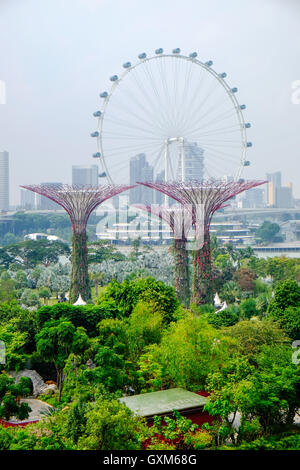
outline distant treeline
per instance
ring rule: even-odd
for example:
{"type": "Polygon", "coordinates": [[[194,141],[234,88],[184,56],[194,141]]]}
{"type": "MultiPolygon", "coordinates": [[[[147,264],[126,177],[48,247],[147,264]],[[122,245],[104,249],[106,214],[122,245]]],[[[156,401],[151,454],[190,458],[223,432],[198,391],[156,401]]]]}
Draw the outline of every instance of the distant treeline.
{"type": "MultiPolygon", "coordinates": [[[[13,243],[18,241],[23,240],[24,235],[31,233],[38,233],[36,232],[48,233],[49,228],[53,230],[50,232],[67,240],[69,240],[71,236],[71,225],[69,216],[66,214],[47,213],[49,214],[33,213],[18,212],[11,218],[6,220],[2,220],[0,224],[0,244],[5,245],[13,243]]],[[[101,218],[92,213],[89,219],[89,225],[96,225],[101,218]]]]}

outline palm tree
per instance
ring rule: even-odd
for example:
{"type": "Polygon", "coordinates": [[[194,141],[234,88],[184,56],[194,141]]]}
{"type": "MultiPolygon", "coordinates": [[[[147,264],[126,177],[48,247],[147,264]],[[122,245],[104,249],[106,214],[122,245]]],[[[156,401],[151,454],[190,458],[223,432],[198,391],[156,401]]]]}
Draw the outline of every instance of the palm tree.
{"type": "Polygon", "coordinates": [[[95,290],[95,294],[97,298],[98,296],[98,288],[99,284],[101,287],[104,277],[104,273],[102,272],[98,272],[100,273],[94,272],[96,273],[90,273],[90,279],[94,282],[95,290]]]}

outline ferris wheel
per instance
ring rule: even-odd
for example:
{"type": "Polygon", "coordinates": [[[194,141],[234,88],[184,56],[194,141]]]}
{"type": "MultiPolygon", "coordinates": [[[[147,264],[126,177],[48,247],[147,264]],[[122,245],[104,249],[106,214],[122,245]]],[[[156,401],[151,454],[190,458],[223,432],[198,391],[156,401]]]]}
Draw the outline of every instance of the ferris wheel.
{"type": "Polygon", "coordinates": [[[111,86],[100,94],[101,104],[100,109],[92,114],[98,119],[97,130],[90,135],[97,140],[97,152],[92,156],[100,161],[102,172],[99,176],[106,177],[110,183],[124,182],[130,179],[130,160],[139,158],[143,163],[144,179],[152,178],[163,181],[186,181],[206,179],[221,179],[229,176],[235,179],[241,178],[244,167],[251,164],[246,158],[246,150],[253,145],[247,139],[247,129],[252,126],[245,121],[243,116],[244,104],[240,105],[236,96],[238,89],[229,85],[225,79],[227,73],[218,73],[213,69],[211,60],[203,62],[198,59],[196,51],[185,56],[178,47],[170,53],[164,53],[163,49],[159,47],[151,57],[144,53],[139,54],[137,63],[125,62],[121,73],[110,77],[111,86]]]}

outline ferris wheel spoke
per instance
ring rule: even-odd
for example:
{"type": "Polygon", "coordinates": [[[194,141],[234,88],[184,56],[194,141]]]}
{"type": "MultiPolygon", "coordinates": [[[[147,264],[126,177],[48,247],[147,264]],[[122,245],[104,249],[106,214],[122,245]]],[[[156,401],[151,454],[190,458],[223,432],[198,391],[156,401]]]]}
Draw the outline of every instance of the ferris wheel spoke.
{"type": "Polygon", "coordinates": [[[112,109],[111,114],[119,116],[123,114],[125,119],[130,119],[133,115],[139,124],[142,119],[149,127],[150,124],[154,127],[160,128],[158,124],[156,119],[153,123],[153,119],[149,119],[149,113],[151,117],[151,113],[147,110],[145,106],[140,103],[132,91],[127,89],[126,94],[127,99],[130,98],[127,103],[121,102],[114,103],[114,100],[111,101],[110,106],[112,109]],[[142,116],[135,113],[138,109],[142,112],[142,116]],[[137,109],[136,111],[132,105],[132,103],[135,103],[137,109]]]}
{"type": "Polygon", "coordinates": [[[155,121],[159,123],[160,127],[164,127],[164,122],[161,120],[162,116],[160,109],[159,103],[160,99],[154,80],[154,79],[150,74],[148,68],[147,70],[148,74],[147,78],[153,89],[156,99],[157,103],[154,102],[156,101],[150,99],[149,93],[147,93],[146,89],[141,80],[136,72],[136,70],[134,70],[133,77],[135,81],[135,82],[142,93],[145,97],[152,111],[151,112],[152,117],[153,115],[154,121],[155,121]]]}
{"type": "Polygon", "coordinates": [[[127,114],[130,118],[130,116],[134,116],[137,120],[140,124],[140,121],[144,122],[148,127],[151,126],[152,128],[154,127],[160,130],[164,129],[158,124],[159,123],[155,120],[149,120],[149,115],[146,111],[144,107],[136,100],[130,92],[128,92],[128,95],[130,95],[132,100],[138,107],[138,108],[142,110],[143,116],[139,115],[137,115],[134,111],[132,107],[127,107],[127,114]]]}
{"type": "MultiPolygon", "coordinates": [[[[182,144],[191,155],[202,155],[197,149],[203,149],[204,167],[204,174],[212,178],[241,173],[246,149],[246,133],[243,118],[237,101],[221,74],[217,74],[210,64],[201,62],[193,56],[187,57],[182,55],[161,53],[144,59],[127,69],[113,84],[101,109],[102,115],[99,121],[98,149],[102,159],[102,166],[108,168],[108,179],[115,174],[123,180],[129,177],[129,159],[141,153],[146,154],[146,160],[153,169],[153,178],[165,168],[166,155],[168,160],[168,180],[182,177],[180,169],[182,150],[182,144]]],[[[193,158],[188,165],[193,168],[193,158]]]]}
{"type": "MultiPolygon", "coordinates": [[[[201,67],[201,73],[199,83],[195,86],[194,93],[191,95],[190,100],[187,104],[188,105],[186,116],[189,117],[189,116],[194,118],[194,115],[197,110],[202,110],[204,105],[207,100],[217,88],[219,84],[211,80],[207,79],[212,77],[206,77],[203,69],[201,67]]],[[[182,122],[183,126],[185,125],[185,122],[182,122]]]]}
{"type": "Polygon", "coordinates": [[[205,124],[205,123],[198,127],[191,129],[190,132],[191,134],[198,131],[202,129],[204,129],[212,124],[217,124],[224,121],[228,120],[230,117],[235,115],[235,112],[231,110],[225,112],[217,118],[215,119],[213,119],[205,124]]]}
{"type": "Polygon", "coordinates": [[[165,76],[166,75],[164,70],[163,67],[165,64],[164,57],[162,61],[158,60],[157,62],[158,66],[158,70],[160,71],[160,78],[164,93],[166,100],[167,105],[170,110],[169,115],[169,119],[174,128],[176,124],[175,120],[173,103],[169,93],[169,89],[165,76]]]}
{"type": "Polygon", "coordinates": [[[189,63],[187,67],[186,68],[185,74],[184,83],[181,100],[180,105],[180,109],[183,109],[185,104],[187,100],[186,98],[189,90],[189,83],[191,83],[191,78],[192,72],[194,69],[193,65],[194,65],[192,61],[189,61],[189,63]]]}
{"type": "Polygon", "coordinates": [[[194,105],[191,107],[190,112],[192,116],[196,107],[197,110],[197,108],[200,109],[201,110],[209,98],[216,90],[218,86],[218,81],[216,85],[215,83],[210,90],[206,95],[205,97],[199,105],[198,105],[197,101],[195,99],[194,105]],[[199,106],[199,108],[197,107],[199,106]]]}
{"type": "Polygon", "coordinates": [[[217,171],[221,178],[227,176],[233,176],[237,169],[233,166],[225,166],[222,161],[221,161],[210,159],[210,161],[205,165],[205,169],[204,172],[208,174],[210,178],[213,178],[217,171]]]}
{"type": "Polygon", "coordinates": [[[229,148],[231,146],[231,147],[236,148],[236,146],[240,147],[240,143],[237,139],[233,140],[215,139],[213,141],[211,140],[202,139],[201,142],[206,145],[209,146],[216,146],[214,147],[226,145],[228,144],[229,148]],[[235,144],[236,145],[231,145],[233,144],[235,144]]]}
{"type": "Polygon", "coordinates": [[[204,161],[206,161],[208,155],[214,156],[216,158],[220,158],[218,159],[224,160],[224,157],[226,157],[225,161],[228,160],[234,162],[238,161],[232,155],[232,153],[225,152],[223,151],[219,151],[215,149],[208,148],[204,146],[203,145],[204,153],[204,161]]]}
{"type": "Polygon", "coordinates": [[[125,154],[130,154],[130,156],[134,156],[133,153],[136,152],[146,153],[146,149],[147,150],[154,148],[160,148],[160,145],[153,146],[153,144],[150,148],[150,146],[146,147],[143,143],[138,145],[130,146],[130,147],[122,145],[123,146],[111,146],[109,152],[106,152],[105,157],[109,155],[110,154],[114,154],[117,152],[121,153],[122,152],[127,153],[125,154]]]}
{"type": "MultiPolygon", "coordinates": [[[[197,122],[197,124],[204,121],[205,123],[205,119],[213,113],[214,114],[219,113],[218,109],[226,104],[228,104],[228,97],[222,101],[218,99],[217,104],[213,103],[209,109],[204,113],[202,113],[202,108],[203,107],[199,106],[198,110],[196,110],[193,116],[194,122],[197,122]]],[[[232,107],[229,109],[232,110],[232,107]]]]}
{"type": "Polygon", "coordinates": [[[237,135],[240,131],[240,125],[239,125],[236,124],[231,126],[213,129],[213,130],[197,134],[200,136],[198,137],[213,135],[224,134],[237,133],[237,135]]]}
{"type": "Polygon", "coordinates": [[[130,135],[122,134],[118,132],[106,132],[105,135],[105,139],[108,140],[113,140],[117,137],[120,138],[127,140],[139,140],[157,142],[161,142],[161,139],[158,137],[152,137],[141,135],[143,136],[135,135],[130,135]]]}
{"type": "MultiPolygon", "coordinates": [[[[183,96],[183,100],[182,107],[184,116],[187,116],[191,108],[194,104],[195,99],[197,96],[196,89],[199,94],[203,87],[203,83],[205,80],[205,74],[201,66],[197,71],[197,75],[196,72],[195,67],[193,67],[190,74],[189,74],[187,86],[187,93],[183,96]],[[192,85],[195,80],[196,82],[194,92],[192,92],[192,85]]],[[[190,66],[192,63],[190,61],[190,66]]]]}
{"type": "Polygon", "coordinates": [[[157,132],[156,134],[153,130],[149,130],[149,127],[145,128],[135,125],[130,125],[125,121],[123,121],[119,119],[118,120],[116,119],[106,118],[106,121],[110,121],[111,123],[115,125],[117,124],[121,126],[122,129],[122,126],[132,130],[139,130],[147,134],[157,136],[157,132]]]}
{"type": "Polygon", "coordinates": [[[157,85],[156,80],[153,73],[152,72],[151,67],[146,67],[146,64],[143,64],[142,70],[144,74],[146,81],[147,79],[152,88],[157,99],[157,103],[156,116],[154,117],[160,116],[160,119],[164,117],[164,122],[165,124],[167,119],[164,112],[165,106],[163,106],[162,98],[157,85]]]}

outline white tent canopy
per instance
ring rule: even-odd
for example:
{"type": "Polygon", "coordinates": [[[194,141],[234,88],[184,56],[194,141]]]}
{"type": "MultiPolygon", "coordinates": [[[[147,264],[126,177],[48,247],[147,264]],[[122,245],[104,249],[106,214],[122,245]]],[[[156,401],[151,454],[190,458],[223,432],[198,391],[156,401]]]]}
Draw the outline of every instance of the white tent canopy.
{"type": "Polygon", "coordinates": [[[80,294],[77,300],[73,305],[86,305],[86,303],[82,298],[80,294]]]}

